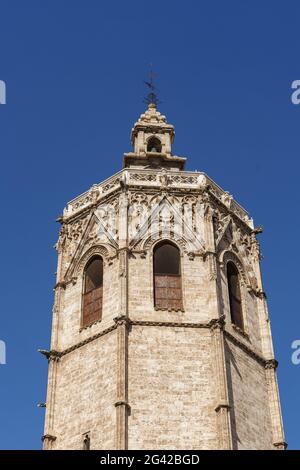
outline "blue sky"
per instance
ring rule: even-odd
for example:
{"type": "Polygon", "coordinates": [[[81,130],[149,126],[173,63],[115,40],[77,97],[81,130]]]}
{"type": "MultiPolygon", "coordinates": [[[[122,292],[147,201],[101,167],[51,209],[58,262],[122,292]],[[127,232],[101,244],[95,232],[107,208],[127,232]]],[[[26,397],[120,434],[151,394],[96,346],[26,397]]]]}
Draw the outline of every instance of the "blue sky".
{"type": "Polygon", "coordinates": [[[145,107],[142,101],[145,94],[143,83],[151,62],[156,72],[161,102],[160,109],[176,127],[174,153],[188,157],[187,169],[203,171],[234,196],[266,230],[260,237],[264,258],[262,265],[265,287],[268,297],[276,356],[280,364],[278,372],[286,436],[290,449],[300,448],[299,421],[300,367],[291,363],[291,342],[300,338],[298,297],[299,293],[299,252],[296,245],[299,229],[299,136],[300,106],[291,104],[291,82],[300,78],[299,45],[299,2],[225,1],[113,1],[107,2],[66,0],[62,1],[0,0],[0,79],[7,83],[7,105],[0,106],[1,210],[1,293],[0,338],[7,344],[7,365],[0,365],[0,447],[8,449],[40,448],[43,429],[44,411],[35,405],[45,400],[47,369],[46,360],[35,351],[40,347],[49,348],[56,254],[53,248],[59,228],[55,221],[67,201],[109,176],[121,168],[123,153],[130,150],[130,132],[132,125],[145,107]]]}

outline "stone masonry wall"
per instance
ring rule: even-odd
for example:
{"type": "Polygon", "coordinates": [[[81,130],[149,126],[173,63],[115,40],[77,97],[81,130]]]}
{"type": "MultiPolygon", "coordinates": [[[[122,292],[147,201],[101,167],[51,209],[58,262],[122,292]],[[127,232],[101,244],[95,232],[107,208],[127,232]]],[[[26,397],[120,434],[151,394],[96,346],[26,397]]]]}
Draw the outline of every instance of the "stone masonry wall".
{"type": "Polygon", "coordinates": [[[116,400],[116,330],[66,355],[59,360],[56,389],[54,430],[56,438],[53,449],[82,449],[83,443],[83,433],[91,431],[91,449],[110,449],[115,447],[115,430],[116,412],[114,404],[116,400]]]}
{"type": "Polygon", "coordinates": [[[214,383],[210,359],[211,339],[209,330],[190,328],[156,327],[151,326],[143,327],[134,326],[129,337],[129,401],[131,408],[131,413],[129,417],[129,449],[212,449],[217,447],[214,383]]]}
{"type": "Polygon", "coordinates": [[[256,450],[267,449],[272,449],[272,439],[270,415],[270,410],[268,404],[268,398],[265,371],[264,367],[239,348],[227,340],[226,345],[226,358],[228,378],[229,401],[231,408],[231,423],[234,449],[249,449],[256,450]]]}

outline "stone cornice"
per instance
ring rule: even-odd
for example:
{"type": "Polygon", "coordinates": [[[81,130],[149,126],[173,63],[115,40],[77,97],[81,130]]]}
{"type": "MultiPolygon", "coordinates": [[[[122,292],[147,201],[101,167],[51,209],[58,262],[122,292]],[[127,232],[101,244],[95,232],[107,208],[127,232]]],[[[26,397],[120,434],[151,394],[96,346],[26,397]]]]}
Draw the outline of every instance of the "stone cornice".
{"type": "Polygon", "coordinates": [[[170,308],[154,307],[154,310],[160,312],[158,311],[165,312],[165,311],[172,312],[179,312],[183,313],[186,311],[182,308],[176,308],[178,309],[173,308],[170,308]]]}
{"type": "MultiPolygon", "coordinates": [[[[59,218],[61,223],[68,223],[97,207],[100,202],[104,202],[117,192],[121,191],[125,179],[126,186],[131,188],[138,187],[159,189],[161,186],[161,171],[158,172],[150,169],[136,169],[128,168],[122,170],[103,182],[93,186],[86,192],[69,202],[63,216],[59,218]]],[[[229,195],[204,173],[198,172],[167,170],[165,172],[169,182],[166,187],[171,190],[184,190],[185,192],[192,190],[202,194],[203,190],[213,198],[226,212],[231,214],[247,231],[253,232],[253,227],[246,211],[229,195]],[[225,200],[228,195],[231,201],[228,205],[225,200]]]]}
{"type": "Polygon", "coordinates": [[[38,350],[49,360],[58,360],[64,356],[85,345],[117,329],[119,325],[134,326],[146,326],[163,327],[207,329],[214,331],[215,329],[219,329],[223,331],[226,338],[241,349],[266,369],[276,369],[279,363],[274,359],[266,359],[232,334],[225,329],[225,321],[224,316],[205,322],[179,322],[161,321],[133,320],[123,314],[114,318],[114,324],[98,333],[87,338],[62,351],[50,350],[52,351],[38,350]]]}
{"type": "Polygon", "coordinates": [[[134,320],[130,320],[130,324],[136,326],[151,326],[168,327],[172,327],[193,328],[210,328],[210,323],[204,323],[182,322],[162,322],[154,321],[134,320]]]}

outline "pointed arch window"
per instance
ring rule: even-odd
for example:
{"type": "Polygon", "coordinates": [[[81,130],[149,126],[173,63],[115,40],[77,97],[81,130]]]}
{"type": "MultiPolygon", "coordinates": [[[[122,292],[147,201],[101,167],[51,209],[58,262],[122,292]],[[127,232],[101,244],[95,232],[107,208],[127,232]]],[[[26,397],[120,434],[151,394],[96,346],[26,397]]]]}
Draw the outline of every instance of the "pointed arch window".
{"type": "Polygon", "coordinates": [[[82,319],[82,327],[87,326],[97,321],[101,320],[102,316],[103,283],[103,261],[101,257],[94,257],[87,265],[85,269],[84,278],[83,304],[82,319]]]}
{"type": "Polygon", "coordinates": [[[153,259],[154,285],[154,304],[156,309],[163,309],[182,310],[183,308],[182,295],[181,269],[180,262],[180,252],[177,246],[169,242],[163,242],[155,247],[153,259]]]}
{"type": "Polygon", "coordinates": [[[162,146],[161,142],[158,138],[154,137],[151,137],[148,142],[147,147],[147,151],[150,152],[154,152],[161,153],[162,151],[162,146]]]}
{"type": "Polygon", "coordinates": [[[238,270],[236,266],[233,262],[228,262],[227,267],[227,277],[229,297],[231,319],[232,323],[239,327],[240,329],[244,329],[243,315],[242,308],[242,301],[240,283],[240,275],[238,270]]]}

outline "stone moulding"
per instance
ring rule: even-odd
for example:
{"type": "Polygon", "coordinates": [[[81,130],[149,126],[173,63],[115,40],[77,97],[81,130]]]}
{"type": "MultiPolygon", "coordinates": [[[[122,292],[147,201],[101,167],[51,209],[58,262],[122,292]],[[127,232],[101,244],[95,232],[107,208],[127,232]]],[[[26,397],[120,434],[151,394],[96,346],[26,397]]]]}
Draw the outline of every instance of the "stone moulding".
{"type": "Polygon", "coordinates": [[[64,356],[85,345],[117,329],[119,325],[126,324],[126,326],[143,326],[187,328],[191,328],[208,329],[213,330],[217,328],[223,330],[226,338],[245,352],[266,369],[276,369],[279,363],[274,359],[266,359],[232,334],[225,329],[225,323],[224,316],[213,319],[205,323],[187,322],[163,322],[155,321],[133,320],[123,315],[114,318],[114,324],[98,333],[87,338],[62,351],[51,350],[46,353],[41,353],[46,356],[48,360],[58,360],[64,356]]]}
{"type": "Polygon", "coordinates": [[[175,309],[173,308],[164,308],[154,307],[154,310],[159,312],[160,311],[165,312],[163,311],[174,312],[178,312],[183,313],[186,311],[182,308],[175,309]]]}

